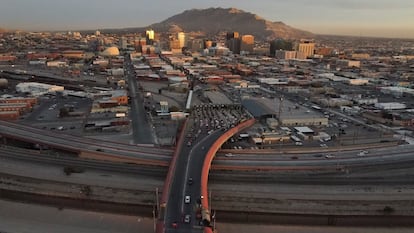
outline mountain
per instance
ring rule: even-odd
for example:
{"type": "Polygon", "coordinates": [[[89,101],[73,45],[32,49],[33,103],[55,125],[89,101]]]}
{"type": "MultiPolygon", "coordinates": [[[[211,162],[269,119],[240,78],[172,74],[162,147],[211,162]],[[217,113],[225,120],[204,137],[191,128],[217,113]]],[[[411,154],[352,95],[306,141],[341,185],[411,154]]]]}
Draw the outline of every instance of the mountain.
{"type": "Polygon", "coordinates": [[[197,9],[187,10],[179,14],[173,16],[159,23],[152,24],[147,28],[151,28],[158,32],[176,31],[193,32],[203,33],[209,36],[217,35],[218,33],[235,31],[241,34],[250,34],[259,39],[290,38],[295,39],[313,37],[312,33],[290,27],[282,22],[274,22],[268,21],[254,14],[233,8],[210,8],[206,9],[197,9]]]}

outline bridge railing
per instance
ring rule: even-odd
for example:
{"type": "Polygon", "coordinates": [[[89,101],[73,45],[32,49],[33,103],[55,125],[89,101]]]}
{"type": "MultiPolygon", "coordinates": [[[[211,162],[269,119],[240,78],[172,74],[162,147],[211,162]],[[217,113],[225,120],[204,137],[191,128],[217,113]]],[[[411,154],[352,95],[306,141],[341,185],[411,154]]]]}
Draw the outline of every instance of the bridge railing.
{"type": "Polygon", "coordinates": [[[160,204],[160,208],[158,214],[158,219],[156,227],[156,233],[164,233],[165,229],[165,225],[164,227],[165,221],[164,216],[166,212],[166,208],[169,195],[172,181],[174,176],[178,156],[181,150],[182,144],[183,141],[185,136],[185,132],[189,119],[187,118],[181,128],[179,138],[176,144],[177,145],[175,149],[167,175],[164,183],[160,204]]]}
{"type": "MultiPolygon", "coordinates": [[[[201,194],[203,197],[201,200],[202,209],[209,209],[208,190],[208,177],[212,162],[214,158],[216,153],[226,141],[237,133],[245,129],[251,127],[255,122],[254,118],[245,121],[232,128],[227,131],[216,140],[210,148],[207,154],[203,165],[201,177],[201,194]]],[[[205,233],[212,233],[213,231],[211,227],[205,227],[204,230],[205,233]]]]}

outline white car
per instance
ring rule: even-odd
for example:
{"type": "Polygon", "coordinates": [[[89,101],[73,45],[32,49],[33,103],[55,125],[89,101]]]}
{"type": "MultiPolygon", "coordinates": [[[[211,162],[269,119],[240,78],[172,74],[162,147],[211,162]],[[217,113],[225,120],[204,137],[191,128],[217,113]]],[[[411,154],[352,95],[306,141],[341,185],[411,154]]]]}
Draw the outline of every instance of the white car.
{"type": "Polygon", "coordinates": [[[184,220],[185,223],[190,223],[191,220],[190,215],[185,215],[184,220]]]}
{"type": "Polygon", "coordinates": [[[185,196],[185,198],[184,202],[187,204],[189,204],[191,201],[190,196],[185,196]]]}
{"type": "Polygon", "coordinates": [[[368,152],[368,151],[363,150],[365,151],[361,151],[356,155],[359,156],[364,156],[369,153],[368,152]]]}

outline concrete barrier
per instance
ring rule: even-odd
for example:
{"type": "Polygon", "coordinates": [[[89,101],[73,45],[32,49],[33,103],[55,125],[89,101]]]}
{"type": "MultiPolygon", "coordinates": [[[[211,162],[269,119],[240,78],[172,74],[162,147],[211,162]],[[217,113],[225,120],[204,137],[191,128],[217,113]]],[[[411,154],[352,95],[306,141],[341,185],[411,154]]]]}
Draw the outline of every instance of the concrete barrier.
{"type": "Polygon", "coordinates": [[[156,226],[156,233],[163,233],[165,232],[165,228],[164,217],[170,190],[171,186],[172,180],[174,176],[176,165],[180,151],[181,151],[182,143],[185,137],[185,133],[184,133],[188,123],[188,117],[181,128],[179,138],[176,144],[177,145],[174,152],[170,165],[165,182],[164,183],[161,200],[160,203],[160,208],[158,214],[158,218],[156,226]]]}

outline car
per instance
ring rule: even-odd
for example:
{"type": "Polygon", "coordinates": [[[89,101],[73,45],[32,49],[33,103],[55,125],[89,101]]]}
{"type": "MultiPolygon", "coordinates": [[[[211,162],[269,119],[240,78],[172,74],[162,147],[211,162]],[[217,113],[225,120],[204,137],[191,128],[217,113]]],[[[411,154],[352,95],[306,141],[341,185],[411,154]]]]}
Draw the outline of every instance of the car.
{"type": "Polygon", "coordinates": [[[173,222],[172,225],[173,228],[177,229],[178,227],[178,226],[177,222],[173,222]]]}
{"type": "Polygon", "coordinates": [[[304,145],[303,144],[302,142],[295,142],[295,145],[300,146],[304,145]]]}
{"type": "Polygon", "coordinates": [[[193,178],[191,177],[189,178],[188,179],[188,185],[192,185],[193,183],[193,178]]]}
{"type": "Polygon", "coordinates": [[[357,156],[365,156],[365,152],[364,154],[362,151],[358,153],[357,156]]]}
{"type": "Polygon", "coordinates": [[[325,158],[330,159],[330,158],[334,158],[336,156],[329,154],[325,155],[325,158]]]}
{"type": "Polygon", "coordinates": [[[196,218],[201,220],[202,219],[201,208],[197,208],[196,214],[196,218]]]}
{"type": "Polygon", "coordinates": [[[227,157],[231,157],[236,156],[231,153],[226,153],[225,156],[227,157]]]}
{"type": "Polygon", "coordinates": [[[190,196],[186,195],[188,196],[185,196],[184,202],[187,204],[189,204],[191,201],[190,196]]]}
{"type": "Polygon", "coordinates": [[[190,223],[191,219],[190,215],[186,214],[188,215],[185,215],[184,220],[185,223],[190,223]]]}
{"type": "Polygon", "coordinates": [[[365,150],[361,150],[357,155],[358,156],[364,156],[369,152],[365,150]]]}

